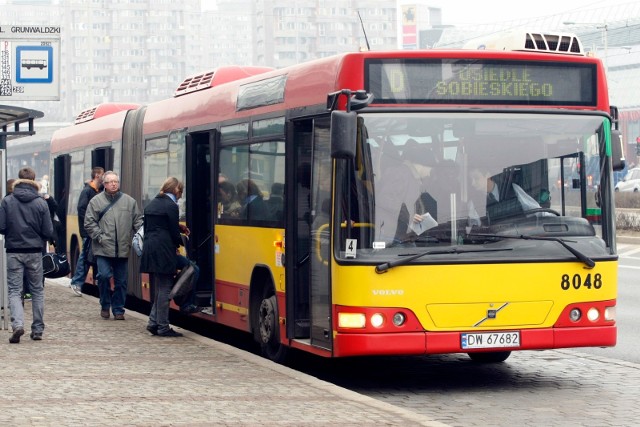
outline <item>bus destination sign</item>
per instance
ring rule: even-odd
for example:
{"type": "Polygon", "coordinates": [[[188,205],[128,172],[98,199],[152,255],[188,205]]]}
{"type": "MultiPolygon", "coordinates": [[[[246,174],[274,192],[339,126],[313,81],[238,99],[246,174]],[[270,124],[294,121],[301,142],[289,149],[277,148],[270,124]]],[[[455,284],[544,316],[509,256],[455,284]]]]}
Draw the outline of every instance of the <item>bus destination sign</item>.
{"type": "Polygon", "coordinates": [[[374,103],[391,104],[405,103],[411,104],[490,104],[596,106],[596,65],[554,62],[511,61],[452,59],[436,60],[422,59],[418,60],[408,59],[372,59],[365,62],[365,87],[374,94],[374,103]]]}

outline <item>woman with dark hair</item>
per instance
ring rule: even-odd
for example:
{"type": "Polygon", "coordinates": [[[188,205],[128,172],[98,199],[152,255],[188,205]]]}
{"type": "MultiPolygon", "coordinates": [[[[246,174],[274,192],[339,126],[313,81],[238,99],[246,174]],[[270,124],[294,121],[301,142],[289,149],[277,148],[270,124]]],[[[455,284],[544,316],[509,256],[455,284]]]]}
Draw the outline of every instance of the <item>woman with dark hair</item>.
{"type": "Polygon", "coordinates": [[[239,200],[242,206],[240,217],[244,219],[255,220],[265,220],[269,219],[269,213],[268,208],[264,201],[262,193],[256,183],[250,179],[244,179],[237,184],[237,192],[239,200]]]}
{"type": "Polygon", "coordinates": [[[140,272],[149,273],[152,290],[152,298],[153,304],[149,317],[147,330],[154,335],[165,337],[179,337],[183,335],[170,328],[169,321],[169,295],[173,286],[173,280],[177,266],[176,251],[182,243],[180,232],[178,200],[183,194],[184,184],[175,177],[169,177],[164,182],[159,193],[147,206],[144,210],[144,244],[141,257],[140,272]]]}
{"type": "Polygon", "coordinates": [[[230,181],[223,181],[218,184],[219,196],[219,202],[218,210],[219,216],[236,218],[240,216],[242,207],[237,199],[236,187],[230,181]]]}

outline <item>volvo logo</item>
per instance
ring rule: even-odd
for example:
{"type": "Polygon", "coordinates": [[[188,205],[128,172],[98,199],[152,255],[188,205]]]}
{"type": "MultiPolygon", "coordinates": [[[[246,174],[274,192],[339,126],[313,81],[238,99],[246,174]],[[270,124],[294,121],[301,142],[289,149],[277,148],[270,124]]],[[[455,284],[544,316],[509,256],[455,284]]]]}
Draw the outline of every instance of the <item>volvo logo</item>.
{"type": "Polygon", "coordinates": [[[380,296],[400,296],[404,294],[404,290],[399,290],[379,289],[375,289],[373,290],[372,291],[373,295],[380,296]]]}
{"type": "MultiPolygon", "coordinates": [[[[485,317],[472,326],[476,327],[480,325],[484,322],[489,319],[496,319],[499,311],[506,307],[509,303],[504,303],[503,305],[496,309],[492,308],[489,308],[485,317]]],[[[490,307],[493,307],[493,304],[490,304],[490,307]]]]}

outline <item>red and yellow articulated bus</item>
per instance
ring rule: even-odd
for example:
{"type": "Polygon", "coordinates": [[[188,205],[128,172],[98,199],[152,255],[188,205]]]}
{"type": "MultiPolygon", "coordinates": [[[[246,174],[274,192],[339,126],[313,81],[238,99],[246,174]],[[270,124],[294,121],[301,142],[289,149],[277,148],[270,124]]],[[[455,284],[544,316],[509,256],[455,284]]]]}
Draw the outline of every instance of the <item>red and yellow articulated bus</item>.
{"type": "MultiPolygon", "coordinates": [[[[196,292],[200,305],[212,305],[211,312],[194,315],[251,333],[267,357],[280,362],[290,347],[326,357],[466,353],[477,362],[504,361],[512,351],[616,345],[617,268],[612,173],[623,167],[616,109],[609,106],[605,72],[601,60],[583,55],[579,40],[570,35],[524,33],[512,40],[513,50],[436,50],[348,53],[277,70],[254,67],[228,67],[188,78],[168,100],[145,105],[104,104],[82,114],[76,124],[55,133],[51,147],[55,195],[69,210],[65,221],[68,251],[73,265],[80,250],[76,206],[79,192],[93,165],[120,172],[123,191],[133,196],[143,208],[167,176],[177,176],[187,184],[180,206],[181,218],[191,230],[187,253],[202,268],[196,292]]],[[[129,294],[149,301],[148,281],[138,273],[138,258],[130,255],[129,294]]]]}

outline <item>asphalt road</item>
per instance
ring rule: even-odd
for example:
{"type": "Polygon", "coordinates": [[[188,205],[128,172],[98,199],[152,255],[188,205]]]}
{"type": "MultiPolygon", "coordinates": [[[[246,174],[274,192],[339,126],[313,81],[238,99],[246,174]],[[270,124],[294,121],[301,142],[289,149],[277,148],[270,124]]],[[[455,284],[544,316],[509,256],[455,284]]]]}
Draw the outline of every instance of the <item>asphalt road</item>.
{"type": "Polygon", "coordinates": [[[619,260],[617,312],[618,338],[616,347],[610,348],[586,348],[581,350],[587,353],[609,357],[640,364],[640,309],[640,282],[638,278],[640,271],[640,244],[618,243],[619,260]]]}

